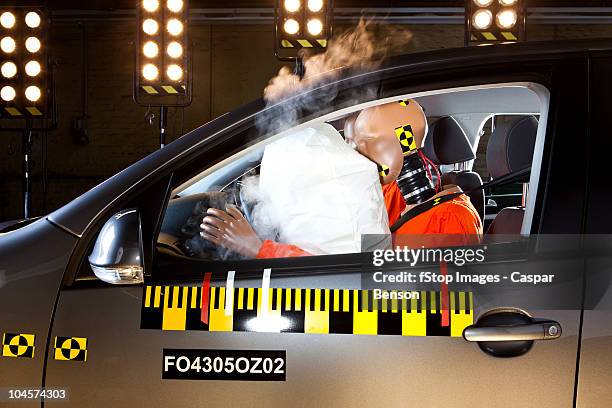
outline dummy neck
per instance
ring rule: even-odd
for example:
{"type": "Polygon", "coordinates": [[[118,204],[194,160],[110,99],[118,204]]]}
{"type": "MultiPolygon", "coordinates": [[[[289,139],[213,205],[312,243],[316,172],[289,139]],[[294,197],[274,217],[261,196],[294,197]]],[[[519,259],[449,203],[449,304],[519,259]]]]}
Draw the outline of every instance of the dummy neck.
{"type": "Polygon", "coordinates": [[[431,180],[427,177],[426,165],[421,159],[417,151],[404,156],[402,171],[400,173],[397,179],[397,184],[407,205],[419,204],[434,196],[436,192],[431,180]]]}

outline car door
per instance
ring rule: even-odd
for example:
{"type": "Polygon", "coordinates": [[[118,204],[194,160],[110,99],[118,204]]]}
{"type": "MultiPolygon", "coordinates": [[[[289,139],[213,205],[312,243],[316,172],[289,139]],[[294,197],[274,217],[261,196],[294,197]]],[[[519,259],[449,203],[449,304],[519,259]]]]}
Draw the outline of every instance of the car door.
{"type": "Polygon", "coordinates": [[[612,260],[610,256],[610,233],[612,226],[608,203],[611,197],[607,180],[607,155],[612,145],[609,128],[612,124],[612,109],[608,102],[612,92],[612,84],[609,73],[612,68],[612,54],[608,51],[592,52],[591,63],[591,81],[590,85],[591,99],[591,139],[588,164],[589,178],[589,186],[587,196],[588,207],[586,225],[590,246],[594,250],[586,261],[586,277],[585,300],[579,366],[577,394],[577,407],[609,406],[612,402],[612,394],[607,376],[602,374],[612,371],[612,288],[610,281],[612,260]]]}
{"type": "MultiPolygon", "coordinates": [[[[391,263],[381,268],[388,273],[397,270],[483,276],[541,269],[561,271],[559,284],[538,286],[465,284],[445,287],[437,284],[419,288],[422,298],[399,304],[372,301],[365,278],[374,272],[372,254],[350,254],[307,258],[204,263],[182,258],[180,262],[153,249],[152,261],[145,265],[145,284],[136,286],[110,286],[85,276],[87,250],[82,250],[82,275],[61,290],[53,322],[52,339],[61,338],[49,346],[45,380],[46,387],[69,387],[72,406],[256,406],[331,406],[414,405],[423,406],[569,406],[573,403],[582,299],[583,259],[567,250],[561,260],[559,246],[546,240],[517,239],[489,243],[485,260],[473,265],[418,264],[413,267],[391,263]],[[492,357],[499,345],[469,343],[460,336],[465,328],[492,311],[509,310],[513,313],[524,310],[541,321],[537,327],[548,330],[550,322],[558,322],[563,332],[559,339],[525,344],[513,359],[492,357]],[[255,329],[235,323],[258,317],[257,309],[277,318],[270,327],[255,329]],[[81,338],[73,343],[75,358],[54,359],[54,346],[69,337],[81,338]],[[253,357],[271,361],[261,372],[251,372],[253,357]],[[235,363],[242,358],[250,359],[247,374],[235,363]],[[280,316],[298,324],[283,326],[280,316]],[[231,293],[236,294],[229,304],[225,298],[231,293]],[[234,321],[233,313],[243,318],[234,321]]],[[[587,60],[583,54],[557,55],[535,60],[482,62],[470,67],[431,69],[423,73],[398,70],[379,80],[379,98],[403,95],[418,90],[515,81],[540,82],[551,91],[538,186],[534,191],[532,233],[580,234],[583,230],[585,169],[566,172],[567,158],[581,159],[587,150],[575,140],[587,138],[587,60]]],[[[147,200],[137,197],[115,210],[134,207],[141,211],[143,224],[159,226],[169,189],[152,188],[147,200]],[[143,211],[155,201],[158,211],[143,211]]],[[[194,160],[173,169],[172,187],[178,185],[181,172],[193,172],[194,160]]],[[[144,248],[154,247],[155,233],[143,234],[144,248]]],[[[494,335],[504,322],[488,321],[494,335]]],[[[211,153],[202,151],[202,159],[211,153]]]]}

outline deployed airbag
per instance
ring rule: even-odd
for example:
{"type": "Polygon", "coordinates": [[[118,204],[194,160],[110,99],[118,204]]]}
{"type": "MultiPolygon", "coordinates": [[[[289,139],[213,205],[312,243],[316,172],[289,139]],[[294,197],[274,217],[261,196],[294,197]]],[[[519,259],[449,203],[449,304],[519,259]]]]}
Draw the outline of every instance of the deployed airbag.
{"type": "Polygon", "coordinates": [[[330,125],[323,123],[296,132],[267,146],[263,154],[259,184],[261,199],[268,215],[278,229],[280,242],[295,245],[313,254],[332,254],[361,252],[361,234],[389,234],[388,219],[376,164],[352,149],[343,139],[337,130],[330,125]]]}

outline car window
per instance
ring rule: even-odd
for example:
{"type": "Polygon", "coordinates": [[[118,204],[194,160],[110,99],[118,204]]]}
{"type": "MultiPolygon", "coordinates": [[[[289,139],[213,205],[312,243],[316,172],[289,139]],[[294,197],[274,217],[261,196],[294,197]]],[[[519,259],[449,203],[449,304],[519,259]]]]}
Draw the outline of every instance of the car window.
{"type": "MultiPolygon", "coordinates": [[[[268,186],[267,194],[273,193],[281,196],[283,205],[290,204],[292,198],[306,201],[312,212],[290,228],[310,228],[309,221],[313,224],[332,213],[334,218],[347,209],[330,208],[330,203],[337,201],[330,195],[333,189],[318,188],[309,181],[318,167],[324,167],[327,163],[319,157],[301,162],[292,162],[277,151],[273,154],[275,146],[291,146],[310,138],[319,133],[331,135],[347,146],[343,133],[344,121],[364,108],[391,102],[413,99],[423,107],[430,126],[442,118],[453,117],[460,124],[476,152],[476,159],[472,162],[440,167],[436,173],[432,168],[430,177],[434,179],[448,172],[471,169],[482,177],[483,182],[491,179],[486,169],[486,149],[491,132],[491,123],[501,124],[525,116],[539,118],[547,113],[548,93],[541,85],[514,84],[508,85],[473,87],[466,89],[437,90],[370,101],[332,112],[283,131],[259,136],[248,146],[213,166],[204,166],[188,180],[175,186],[164,216],[157,247],[166,256],[175,257],[177,263],[187,259],[217,263],[245,260],[251,257],[234,253],[201,237],[201,221],[209,207],[225,208],[229,205],[235,206],[255,230],[260,239],[296,247],[291,256],[299,256],[305,247],[307,254],[332,255],[367,251],[366,249],[344,244],[336,235],[336,241],[327,243],[325,248],[334,248],[329,252],[312,250],[316,245],[309,246],[302,243],[284,241],[282,228],[275,219],[279,212],[258,213],[259,188],[267,170],[266,155],[283,163],[275,168],[279,175],[294,191],[268,186]],[[288,184],[285,179],[292,179],[295,184],[288,184]],[[306,185],[311,193],[303,193],[306,185]]],[[[488,204],[485,216],[485,230],[500,208],[529,206],[528,189],[523,187],[523,182],[486,190],[488,204]]],[[[536,152],[532,165],[531,180],[538,178],[542,152],[536,152]]],[[[311,227],[310,231],[321,231],[311,237],[313,241],[326,237],[335,237],[322,228],[311,227]]],[[[517,221],[519,231],[531,229],[531,219],[524,218],[517,221]]],[[[389,226],[389,220],[376,218],[377,213],[371,213],[372,225],[389,226]]],[[[544,127],[537,125],[537,138],[544,139],[544,127]]],[[[352,150],[342,150],[338,157],[351,157],[352,150]]],[[[368,200],[385,199],[369,192],[368,200]]],[[[372,190],[380,191],[381,187],[372,185],[372,190]]],[[[376,244],[390,245],[390,241],[376,244]]],[[[357,206],[349,208],[356,212],[357,206]]]]}

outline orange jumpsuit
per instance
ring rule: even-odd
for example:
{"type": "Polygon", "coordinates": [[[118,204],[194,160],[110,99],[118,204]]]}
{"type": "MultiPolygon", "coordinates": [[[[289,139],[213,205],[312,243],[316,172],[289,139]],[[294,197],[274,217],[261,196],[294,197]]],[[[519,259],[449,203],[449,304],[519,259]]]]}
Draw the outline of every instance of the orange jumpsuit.
{"type": "MultiPolygon", "coordinates": [[[[463,194],[451,200],[443,203],[409,220],[396,231],[398,239],[394,240],[394,245],[402,245],[419,246],[423,245],[428,247],[467,244],[477,242],[482,235],[483,227],[479,215],[466,195],[463,194]],[[423,235],[429,235],[435,239],[434,234],[444,234],[443,241],[423,243],[423,235]],[[407,243],[411,234],[418,242],[407,243]]],[[[394,182],[383,186],[383,193],[386,207],[389,218],[389,225],[393,225],[400,217],[406,206],[404,199],[396,183],[394,182]]],[[[265,240],[256,258],[270,258],[307,256],[311,254],[293,245],[283,244],[265,240]]]]}

